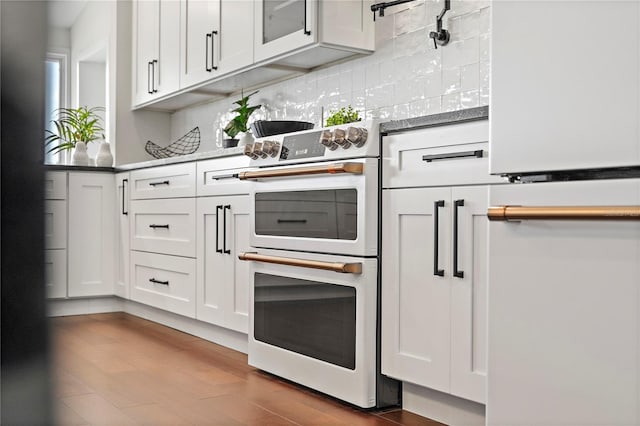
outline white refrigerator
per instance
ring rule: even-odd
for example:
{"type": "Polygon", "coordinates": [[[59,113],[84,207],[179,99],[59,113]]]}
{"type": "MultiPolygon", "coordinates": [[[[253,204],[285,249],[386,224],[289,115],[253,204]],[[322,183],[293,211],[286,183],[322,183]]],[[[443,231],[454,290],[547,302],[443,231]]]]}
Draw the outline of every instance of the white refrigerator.
{"type": "Polygon", "coordinates": [[[487,425],[640,425],[640,1],[492,1],[490,137],[490,172],[507,177],[516,184],[491,187],[489,199],[489,229],[487,425]]]}

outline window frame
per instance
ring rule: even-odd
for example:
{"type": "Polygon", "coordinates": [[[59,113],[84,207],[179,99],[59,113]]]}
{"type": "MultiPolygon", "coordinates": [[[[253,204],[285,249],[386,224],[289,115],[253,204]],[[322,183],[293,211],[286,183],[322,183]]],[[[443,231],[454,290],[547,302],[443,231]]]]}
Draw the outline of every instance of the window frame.
{"type": "MultiPolygon", "coordinates": [[[[56,109],[68,107],[69,91],[69,62],[70,52],[65,49],[50,49],[46,52],[45,61],[45,68],[46,66],[46,62],[58,62],[60,72],[59,79],[59,102],[56,109]]],[[[63,151],[53,154],[47,154],[47,148],[43,146],[44,150],[44,160],[45,164],[64,164],[65,157],[65,152],[63,151]]],[[[44,110],[45,118],[52,119],[48,111],[44,110]]],[[[46,127],[48,121],[44,123],[46,127]]],[[[44,89],[48,91],[48,87],[44,89]]]]}

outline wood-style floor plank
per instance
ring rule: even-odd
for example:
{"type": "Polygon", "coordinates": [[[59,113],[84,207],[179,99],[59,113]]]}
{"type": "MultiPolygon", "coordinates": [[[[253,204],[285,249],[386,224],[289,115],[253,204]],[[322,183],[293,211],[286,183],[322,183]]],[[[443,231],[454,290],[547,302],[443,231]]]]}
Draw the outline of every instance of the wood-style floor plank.
{"type": "Polygon", "coordinates": [[[292,426],[320,425],[371,426],[437,426],[441,424],[398,409],[375,412],[363,410],[248,366],[246,355],[161,325],[123,313],[113,313],[53,318],[52,323],[54,349],[53,372],[55,413],[59,425],[157,425],[292,426]]]}

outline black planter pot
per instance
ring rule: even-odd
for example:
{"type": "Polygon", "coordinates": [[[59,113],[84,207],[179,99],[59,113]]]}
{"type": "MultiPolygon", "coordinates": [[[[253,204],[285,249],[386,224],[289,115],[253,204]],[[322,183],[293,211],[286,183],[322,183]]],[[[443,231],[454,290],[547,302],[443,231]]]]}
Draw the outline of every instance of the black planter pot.
{"type": "Polygon", "coordinates": [[[238,145],[239,139],[223,139],[223,148],[228,148],[235,147],[238,145]]]}

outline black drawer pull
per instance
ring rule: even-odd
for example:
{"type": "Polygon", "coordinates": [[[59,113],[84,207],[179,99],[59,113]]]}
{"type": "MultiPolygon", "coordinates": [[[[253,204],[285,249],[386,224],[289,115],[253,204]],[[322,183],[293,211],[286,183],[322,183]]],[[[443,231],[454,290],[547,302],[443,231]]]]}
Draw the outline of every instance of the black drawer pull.
{"type": "Polygon", "coordinates": [[[307,220],[305,219],[277,219],[277,223],[307,223],[307,220]]]}
{"type": "Polygon", "coordinates": [[[233,179],[232,178],[238,179],[239,177],[240,176],[236,173],[234,174],[218,175],[212,176],[212,180],[233,179]]]}
{"type": "Polygon", "coordinates": [[[453,231],[453,276],[459,278],[464,278],[464,271],[458,269],[458,254],[459,248],[458,244],[459,230],[459,208],[464,206],[464,199],[454,200],[454,224],[453,231]]]}
{"type": "Polygon", "coordinates": [[[154,187],[160,185],[169,185],[170,183],[170,181],[166,180],[165,181],[157,182],[150,182],[149,185],[154,187]]]}
{"type": "Polygon", "coordinates": [[[169,281],[161,281],[154,278],[150,278],[152,279],[149,279],[149,282],[156,284],[167,285],[167,286],[169,285],[169,281]]]}
{"type": "Polygon", "coordinates": [[[154,224],[149,225],[150,228],[155,229],[160,228],[169,229],[169,224],[160,225],[154,224]]]}
{"type": "Polygon", "coordinates": [[[434,219],[434,228],[433,232],[434,236],[433,262],[433,274],[436,276],[444,276],[445,274],[444,269],[439,269],[439,208],[445,206],[444,200],[438,200],[434,202],[434,209],[433,213],[434,219]]]}
{"type": "Polygon", "coordinates": [[[472,157],[479,158],[483,158],[484,150],[472,150],[474,151],[469,151],[449,153],[438,154],[430,155],[423,155],[422,160],[426,162],[430,162],[438,160],[451,159],[472,157]]]}

